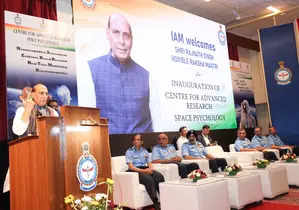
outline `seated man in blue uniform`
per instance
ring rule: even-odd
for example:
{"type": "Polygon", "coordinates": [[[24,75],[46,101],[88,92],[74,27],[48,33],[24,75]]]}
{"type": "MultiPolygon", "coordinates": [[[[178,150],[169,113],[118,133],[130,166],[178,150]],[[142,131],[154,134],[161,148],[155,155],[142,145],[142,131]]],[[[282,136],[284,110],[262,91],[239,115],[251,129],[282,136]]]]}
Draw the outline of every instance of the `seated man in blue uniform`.
{"type": "Polygon", "coordinates": [[[287,153],[287,152],[292,151],[298,156],[299,155],[299,151],[297,147],[286,145],[277,134],[276,128],[273,126],[272,125],[269,129],[269,133],[268,140],[270,146],[274,149],[279,149],[280,155],[280,156],[287,153]]]}
{"type": "Polygon", "coordinates": [[[185,164],[181,163],[182,159],[181,157],[177,156],[177,154],[174,146],[170,144],[168,144],[168,137],[166,134],[162,133],[158,136],[158,145],[153,146],[152,155],[152,163],[159,163],[164,164],[173,163],[178,165],[179,173],[180,177],[185,178],[187,178],[187,175],[194,170],[198,169],[199,168],[197,164],[195,163],[185,164]]]}
{"type": "Polygon", "coordinates": [[[239,129],[237,134],[238,136],[239,137],[235,140],[234,147],[235,145],[235,149],[237,152],[252,151],[259,151],[254,148],[253,149],[250,141],[247,137],[246,139],[246,133],[245,129],[241,128],[242,129],[239,129]]]}
{"type": "Polygon", "coordinates": [[[108,54],[91,60],[88,63],[91,73],[92,79],[94,86],[94,90],[89,90],[95,92],[96,105],[101,111],[101,117],[105,117],[109,119],[109,131],[111,134],[152,132],[152,121],[149,104],[149,98],[150,94],[149,87],[149,72],[133,60],[130,55],[132,47],[133,39],[131,27],[127,19],[123,16],[119,14],[114,14],[109,17],[108,24],[106,31],[107,37],[109,41],[111,50],[108,54]]]}
{"type": "Polygon", "coordinates": [[[264,158],[270,161],[277,160],[278,160],[274,152],[270,151],[265,151],[265,149],[270,148],[270,145],[267,138],[264,136],[262,136],[262,129],[260,127],[256,127],[254,130],[255,135],[253,137],[251,141],[251,147],[257,149],[255,150],[262,151],[264,154],[264,158]]]}
{"type": "Polygon", "coordinates": [[[196,141],[197,137],[197,134],[195,130],[189,130],[186,137],[187,137],[189,142],[183,144],[182,149],[182,155],[184,159],[194,160],[199,159],[208,159],[209,161],[209,166],[212,172],[212,173],[219,172],[219,169],[224,170],[227,165],[226,159],[222,158],[216,158],[212,156],[213,155],[207,153],[206,149],[200,142],[196,141]]]}
{"type": "Polygon", "coordinates": [[[126,152],[126,161],[128,165],[129,169],[128,171],[131,172],[137,172],[139,175],[139,182],[144,185],[150,197],[153,202],[155,210],[160,210],[160,206],[158,202],[157,192],[159,192],[159,184],[160,182],[164,182],[164,178],[162,174],[152,169],[151,159],[147,150],[141,146],[143,143],[141,135],[137,134],[138,135],[133,136],[133,146],[129,148],[126,152]]]}

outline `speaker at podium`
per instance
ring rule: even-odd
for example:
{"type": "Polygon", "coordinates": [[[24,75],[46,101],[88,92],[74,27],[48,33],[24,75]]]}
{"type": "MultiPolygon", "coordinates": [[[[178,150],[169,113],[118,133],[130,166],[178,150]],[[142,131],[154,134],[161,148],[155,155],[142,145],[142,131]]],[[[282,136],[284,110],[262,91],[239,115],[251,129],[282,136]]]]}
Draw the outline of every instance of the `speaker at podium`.
{"type": "Polygon", "coordinates": [[[108,120],[104,118],[100,118],[100,113],[99,109],[73,106],[65,106],[61,108],[61,117],[44,117],[37,119],[38,135],[19,138],[9,143],[10,183],[10,196],[11,210],[31,209],[58,210],[67,208],[63,198],[72,193],[75,197],[83,197],[84,194],[101,193],[106,193],[107,186],[102,185],[98,187],[97,182],[111,178],[111,157],[109,141],[108,120]]]}

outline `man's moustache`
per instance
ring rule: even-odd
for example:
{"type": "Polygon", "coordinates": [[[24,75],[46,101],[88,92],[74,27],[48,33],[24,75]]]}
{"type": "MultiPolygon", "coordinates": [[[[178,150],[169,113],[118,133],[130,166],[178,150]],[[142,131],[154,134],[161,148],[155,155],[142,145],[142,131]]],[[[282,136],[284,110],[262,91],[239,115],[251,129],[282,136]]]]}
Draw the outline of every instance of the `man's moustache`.
{"type": "Polygon", "coordinates": [[[196,142],[196,140],[194,139],[190,140],[192,139],[189,140],[191,144],[195,144],[196,142]]]}

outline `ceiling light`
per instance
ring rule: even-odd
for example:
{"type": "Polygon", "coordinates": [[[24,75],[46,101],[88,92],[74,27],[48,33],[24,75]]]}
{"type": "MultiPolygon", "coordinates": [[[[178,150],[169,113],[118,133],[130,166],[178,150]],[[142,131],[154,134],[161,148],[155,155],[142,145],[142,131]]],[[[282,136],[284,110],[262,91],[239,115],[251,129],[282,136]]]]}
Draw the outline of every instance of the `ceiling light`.
{"type": "Polygon", "coordinates": [[[269,6],[265,9],[267,9],[273,12],[273,13],[277,13],[282,12],[280,10],[272,6],[269,6]]]}
{"type": "Polygon", "coordinates": [[[203,0],[206,2],[210,2],[212,0],[203,0]]]}

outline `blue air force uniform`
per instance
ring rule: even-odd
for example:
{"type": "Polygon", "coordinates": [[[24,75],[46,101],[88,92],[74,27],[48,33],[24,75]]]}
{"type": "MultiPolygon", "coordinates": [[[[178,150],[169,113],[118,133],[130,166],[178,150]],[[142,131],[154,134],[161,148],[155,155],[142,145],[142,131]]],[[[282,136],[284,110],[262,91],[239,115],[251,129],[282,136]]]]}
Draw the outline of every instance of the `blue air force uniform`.
{"type": "Polygon", "coordinates": [[[239,152],[240,152],[241,149],[251,149],[253,148],[249,139],[247,138],[243,139],[237,138],[235,141],[234,146],[236,151],[239,152]]]}
{"type": "MultiPolygon", "coordinates": [[[[152,160],[169,160],[178,156],[177,155],[174,145],[169,144],[165,147],[164,147],[160,145],[156,145],[153,147],[152,156],[152,160]]],[[[174,163],[178,165],[179,173],[179,174],[182,178],[186,178],[188,174],[195,170],[199,168],[197,164],[195,163],[186,164],[180,163],[174,163]]]]}
{"type": "MultiPolygon", "coordinates": [[[[286,146],[279,136],[277,134],[275,135],[270,134],[268,137],[268,139],[269,145],[282,146],[286,146]]],[[[280,156],[289,152],[291,153],[293,151],[291,151],[287,148],[279,148],[280,156]]],[[[298,154],[298,150],[295,146],[293,149],[294,154],[295,152],[296,154],[297,156],[298,154]]]]}
{"type": "Polygon", "coordinates": [[[208,154],[206,149],[201,143],[196,141],[196,143],[194,144],[189,143],[191,142],[184,143],[182,147],[182,155],[183,157],[187,155],[190,156],[200,158],[205,158],[207,154],[208,154]]]}
{"type": "MultiPolygon", "coordinates": [[[[182,149],[182,156],[190,156],[198,158],[206,158],[206,157],[208,154],[206,149],[201,143],[196,141],[195,144],[189,143],[191,142],[185,143],[183,144],[182,149]]],[[[227,165],[227,163],[225,159],[223,158],[217,158],[213,159],[209,159],[209,168],[211,169],[212,173],[218,172],[218,168],[221,168],[221,170],[224,170],[227,165]]]]}
{"type": "Polygon", "coordinates": [[[126,162],[127,164],[132,163],[135,167],[139,168],[143,168],[141,167],[147,168],[149,162],[150,164],[151,160],[150,156],[148,152],[145,148],[141,147],[138,151],[134,145],[133,147],[129,148],[126,153],[126,162]]]}
{"type": "Polygon", "coordinates": [[[253,148],[262,147],[268,147],[270,146],[268,140],[265,136],[258,136],[256,135],[252,138],[251,145],[253,148]]]}
{"type": "MultiPolygon", "coordinates": [[[[158,201],[157,192],[159,192],[159,184],[160,182],[164,182],[164,178],[162,174],[154,170],[152,174],[146,174],[141,172],[137,172],[139,175],[139,182],[144,185],[150,197],[154,204],[154,206],[158,205],[158,201]]],[[[126,162],[127,164],[131,163],[137,168],[144,169],[148,168],[148,164],[151,163],[151,159],[149,154],[147,150],[146,149],[142,147],[138,150],[135,146],[133,146],[126,151],[126,162]]],[[[130,169],[127,171],[132,172],[136,172],[130,169]]],[[[134,187],[136,186],[131,186],[134,187]]]]}
{"type": "MultiPolygon", "coordinates": [[[[251,144],[252,148],[263,147],[265,147],[266,148],[271,146],[268,141],[268,139],[264,136],[259,136],[255,135],[252,139],[251,144]]],[[[263,151],[264,157],[266,159],[270,161],[277,160],[278,160],[274,152],[270,151],[263,151]]]]}
{"type": "Polygon", "coordinates": [[[269,135],[268,137],[268,141],[270,145],[281,146],[285,146],[285,145],[284,143],[278,135],[269,135]]]}

